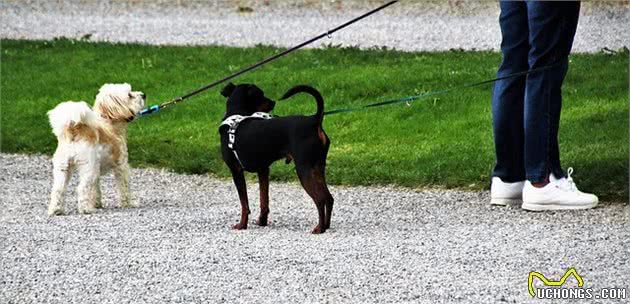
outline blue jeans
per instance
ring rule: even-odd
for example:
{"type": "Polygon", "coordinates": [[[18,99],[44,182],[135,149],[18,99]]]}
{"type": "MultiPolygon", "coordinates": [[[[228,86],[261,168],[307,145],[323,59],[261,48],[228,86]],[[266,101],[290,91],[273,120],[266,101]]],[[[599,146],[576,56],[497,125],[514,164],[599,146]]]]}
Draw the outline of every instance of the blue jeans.
{"type": "Polygon", "coordinates": [[[553,68],[496,82],[493,92],[492,107],[496,160],[493,176],[499,177],[505,182],[513,182],[527,180],[533,183],[546,181],[551,172],[557,177],[565,176],[560,164],[558,136],[561,106],[561,87],[568,68],[568,58],[577,26],[580,6],[580,2],[556,2],[522,1],[508,2],[502,1],[500,19],[502,38],[501,48],[503,59],[496,76],[501,77],[514,73],[553,65],[553,68]]]}

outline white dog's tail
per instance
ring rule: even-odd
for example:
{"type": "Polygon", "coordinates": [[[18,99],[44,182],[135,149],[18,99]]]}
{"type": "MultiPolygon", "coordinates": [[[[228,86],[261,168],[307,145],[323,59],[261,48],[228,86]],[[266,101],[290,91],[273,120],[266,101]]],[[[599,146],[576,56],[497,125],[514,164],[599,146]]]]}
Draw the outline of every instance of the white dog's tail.
{"type": "Polygon", "coordinates": [[[102,128],[102,126],[96,113],[90,108],[86,102],[75,102],[70,101],[61,103],[51,110],[48,113],[50,123],[53,133],[59,138],[63,138],[67,130],[72,128],[76,128],[82,125],[86,126],[93,130],[98,130],[102,128]]]}

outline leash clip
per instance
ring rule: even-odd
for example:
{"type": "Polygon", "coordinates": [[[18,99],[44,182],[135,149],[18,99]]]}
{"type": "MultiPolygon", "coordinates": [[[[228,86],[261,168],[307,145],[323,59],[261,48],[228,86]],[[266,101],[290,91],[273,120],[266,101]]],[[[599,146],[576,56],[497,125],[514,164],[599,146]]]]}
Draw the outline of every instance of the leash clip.
{"type": "Polygon", "coordinates": [[[160,106],[158,105],[154,105],[150,107],[143,110],[139,113],[139,116],[145,116],[158,111],[160,110],[160,106]]]}
{"type": "Polygon", "coordinates": [[[332,39],[332,33],[331,35],[329,30],[327,30],[326,33],[327,38],[332,39]]]}

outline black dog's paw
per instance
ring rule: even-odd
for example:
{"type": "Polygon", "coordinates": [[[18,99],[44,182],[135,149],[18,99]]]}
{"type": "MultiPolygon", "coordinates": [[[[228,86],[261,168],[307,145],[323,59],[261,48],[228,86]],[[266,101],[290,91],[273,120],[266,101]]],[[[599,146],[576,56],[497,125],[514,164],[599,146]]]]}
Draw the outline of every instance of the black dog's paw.
{"type": "Polygon", "coordinates": [[[247,224],[242,224],[238,223],[240,224],[236,224],[232,226],[232,229],[235,230],[246,230],[247,228],[247,224]]]}
{"type": "Polygon", "coordinates": [[[327,230],[320,227],[322,226],[318,225],[312,230],[312,232],[310,233],[315,234],[321,234],[325,232],[327,230]]]}
{"type": "Polygon", "coordinates": [[[235,89],[236,89],[236,87],[233,83],[230,83],[221,91],[221,95],[225,97],[230,97],[235,89]]]}
{"type": "Polygon", "coordinates": [[[256,222],[257,225],[263,227],[268,226],[268,219],[263,217],[260,217],[256,222]]]}

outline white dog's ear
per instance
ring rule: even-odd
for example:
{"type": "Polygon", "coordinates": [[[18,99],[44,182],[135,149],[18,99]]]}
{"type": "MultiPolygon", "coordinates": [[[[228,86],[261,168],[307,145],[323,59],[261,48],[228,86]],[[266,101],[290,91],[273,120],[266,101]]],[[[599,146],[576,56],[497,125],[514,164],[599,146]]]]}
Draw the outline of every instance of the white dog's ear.
{"type": "Polygon", "coordinates": [[[120,85],[110,84],[103,85],[96,97],[94,107],[94,111],[98,112],[104,118],[114,121],[131,120],[135,115],[130,107],[129,100],[130,100],[131,86],[125,83],[120,85]]]}

